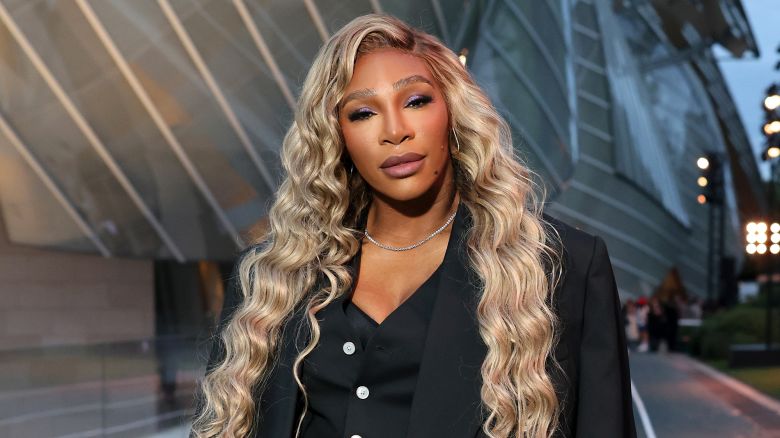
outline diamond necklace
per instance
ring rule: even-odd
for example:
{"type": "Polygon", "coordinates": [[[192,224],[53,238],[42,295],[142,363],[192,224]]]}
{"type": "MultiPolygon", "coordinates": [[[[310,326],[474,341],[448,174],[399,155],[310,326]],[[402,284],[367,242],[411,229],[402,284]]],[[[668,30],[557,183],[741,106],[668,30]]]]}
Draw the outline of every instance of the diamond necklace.
{"type": "Polygon", "coordinates": [[[394,251],[404,251],[413,249],[425,243],[434,237],[439,234],[450,225],[454,219],[457,212],[457,208],[449,217],[445,224],[426,237],[420,241],[411,245],[402,247],[397,247],[386,245],[377,241],[369,234],[367,229],[364,230],[364,234],[367,239],[372,243],[377,246],[384,249],[394,251]]]}

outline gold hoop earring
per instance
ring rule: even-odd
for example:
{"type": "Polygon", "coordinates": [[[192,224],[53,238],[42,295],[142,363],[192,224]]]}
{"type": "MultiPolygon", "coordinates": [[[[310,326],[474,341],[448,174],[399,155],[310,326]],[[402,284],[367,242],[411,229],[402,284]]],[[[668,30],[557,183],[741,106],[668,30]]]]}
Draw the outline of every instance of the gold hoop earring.
{"type": "Polygon", "coordinates": [[[460,146],[458,138],[455,129],[453,128],[455,127],[451,128],[456,142],[457,148],[458,153],[460,153],[460,146]]]}

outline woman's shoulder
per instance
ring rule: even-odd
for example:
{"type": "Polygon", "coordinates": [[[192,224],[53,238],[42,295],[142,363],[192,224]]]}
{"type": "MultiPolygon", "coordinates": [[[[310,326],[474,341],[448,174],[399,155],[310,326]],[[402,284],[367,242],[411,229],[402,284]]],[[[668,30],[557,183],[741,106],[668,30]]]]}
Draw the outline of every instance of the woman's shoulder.
{"type": "Polygon", "coordinates": [[[600,256],[602,252],[606,255],[606,246],[603,240],[600,236],[584,231],[558,218],[552,216],[544,212],[542,216],[547,226],[553,229],[555,234],[559,237],[559,241],[565,264],[569,270],[580,271],[586,271],[594,257],[600,256]]]}

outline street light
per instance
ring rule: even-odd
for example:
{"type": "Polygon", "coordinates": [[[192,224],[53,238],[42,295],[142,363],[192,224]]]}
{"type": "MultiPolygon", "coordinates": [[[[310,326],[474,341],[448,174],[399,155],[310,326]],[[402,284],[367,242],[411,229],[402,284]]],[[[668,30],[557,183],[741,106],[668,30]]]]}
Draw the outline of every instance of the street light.
{"type": "Polygon", "coordinates": [[[772,84],[766,91],[766,97],[764,98],[762,106],[765,114],[765,122],[762,129],[764,133],[767,137],[780,133],[780,115],[778,111],[780,108],[780,90],[777,84],[772,84]]]}
{"type": "MultiPolygon", "coordinates": [[[[755,222],[747,224],[746,245],[745,249],[748,254],[760,256],[768,252],[766,265],[768,273],[768,279],[766,287],[766,347],[769,352],[772,348],[772,303],[777,256],[780,252],[780,223],[773,222],[769,225],[763,222],[755,222]]],[[[770,217],[776,215],[776,186],[778,179],[778,157],[780,157],[780,96],[778,84],[772,84],[767,90],[763,105],[765,116],[765,122],[763,129],[766,139],[766,147],[762,155],[763,159],[770,162],[769,198],[769,211],[770,217]]]]}
{"type": "Polygon", "coordinates": [[[767,90],[767,96],[764,100],[763,104],[765,109],[769,111],[773,111],[779,107],[780,107],[780,91],[777,85],[773,83],[767,90]]]}
{"type": "Polygon", "coordinates": [[[780,107],[780,95],[774,94],[773,95],[767,96],[764,101],[764,105],[766,109],[772,111],[780,107]]]}
{"type": "Polygon", "coordinates": [[[764,133],[768,136],[780,133],[780,120],[771,120],[764,124],[763,129],[764,133]]]}
{"type": "MultiPolygon", "coordinates": [[[[720,280],[716,273],[720,271],[723,259],[724,209],[723,203],[724,197],[724,156],[714,151],[706,151],[705,155],[699,157],[695,162],[700,171],[697,180],[697,184],[700,188],[697,198],[697,202],[702,205],[709,204],[708,242],[709,246],[707,253],[707,301],[714,301],[716,292],[720,293],[720,280]]],[[[760,247],[756,246],[753,251],[761,251],[760,247]]]]}
{"type": "Polygon", "coordinates": [[[772,314],[771,297],[774,286],[774,278],[776,257],[780,252],[780,223],[774,222],[768,224],[762,221],[757,222],[750,222],[745,226],[746,231],[745,238],[746,243],[745,247],[745,251],[748,255],[755,256],[762,256],[768,252],[769,259],[765,264],[768,268],[768,279],[766,283],[766,326],[765,330],[766,346],[767,350],[771,350],[772,340],[772,314]]]}

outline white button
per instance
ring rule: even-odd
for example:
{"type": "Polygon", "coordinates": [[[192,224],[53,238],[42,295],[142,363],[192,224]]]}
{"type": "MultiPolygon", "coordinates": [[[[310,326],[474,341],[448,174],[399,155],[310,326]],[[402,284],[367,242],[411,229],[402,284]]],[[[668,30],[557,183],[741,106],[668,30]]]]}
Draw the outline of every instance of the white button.
{"type": "Polygon", "coordinates": [[[359,386],[356,391],[356,395],[361,399],[365,399],[368,398],[369,394],[369,390],[367,387],[363,386],[359,386]]]}
{"type": "Polygon", "coordinates": [[[352,355],[355,351],[356,350],[355,345],[353,342],[345,342],[343,345],[343,352],[348,355],[352,355]]]}
{"type": "Polygon", "coordinates": [[[349,438],[363,438],[359,435],[353,435],[349,438]]]}

